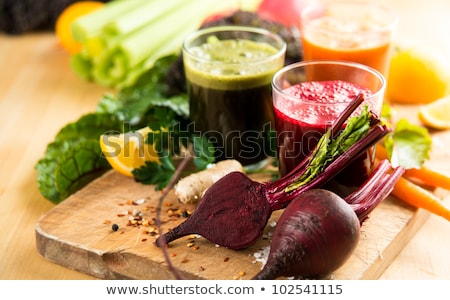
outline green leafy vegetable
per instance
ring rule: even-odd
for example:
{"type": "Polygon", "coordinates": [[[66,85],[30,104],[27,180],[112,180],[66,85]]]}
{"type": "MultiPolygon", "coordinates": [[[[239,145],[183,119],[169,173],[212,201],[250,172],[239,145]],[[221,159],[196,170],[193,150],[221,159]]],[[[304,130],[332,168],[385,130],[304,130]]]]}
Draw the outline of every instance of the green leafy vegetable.
{"type": "Polygon", "coordinates": [[[61,129],[56,136],[53,142],[48,145],[44,157],[39,160],[35,167],[38,173],[37,180],[40,191],[43,196],[54,203],[59,203],[71,194],[85,185],[111,168],[105,158],[101,156],[101,150],[98,141],[100,135],[109,130],[120,130],[121,123],[115,115],[109,114],[89,114],[82,117],[75,122],[70,123],[61,129]]]}
{"type": "Polygon", "coordinates": [[[210,143],[206,137],[194,136],[193,139],[193,146],[195,155],[194,159],[194,163],[197,167],[197,168],[201,170],[206,169],[207,166],[215,162],[214,153],[214,148],[212,144],[213,143],[210,143]]]}
{"type": "Polygon", "coordinates": [[[372,115],[369,111],[367,106],[364,106],[360,114],[349,119],[348,123],[342,131],[338,134],[336,138],[332,138],[333,131],[332,133],[331,127],[320,139],[318,145],[310,156],[309,168],[306,169],[297,180],[289,185],[286,189],[286,191],[291,191],[309,183],[310,181],[319,176],[330,163],[331,162],[344,153],[354,144],[359,140],[366,136],[371,128],[371,123],[372,115]]]}
{"type": "Polygon", "coordinates": [[[168,184],[176,168],[174,162],[185,155],[192,155],[187,152],[192,145],[193,159],[195,169],[188,171],[189,173],[205,169],[210,164],[215,162],[214,149],[213,145],[208,140],[205,136],[202,137],[195,135],[184,128],[177,126],[180,124],[174,124],[174,126],[165,131],[161,131],[150,134],[146,142],[154,145],[160,159],[160,163],[154,162],[148,162],[143,166],[132,171],[136,181],[146,184],[155,184],[157,189],[162,189],[168,184]],[[178,147],[183,144],[185,152],[178,147]],[[180,132],[179,128],[183,128],[180,132]]]}
{"type": "Polygon", "coordinates": [[[160,158],[160,163],[152,162],[146,162],[145,166],[138,169],[133,170],[132,172],[136,180],[144,184],[152,184],[156,185],[156,188],[160,190],[166,186],[170,180],[176,168],[173,163],[172,159],[167,155],[162,155],[160,158]]]}
{"type": "Polygon", "coordinates": [[[407,119],[401,119],[393,125],[393,130],[384,140],[384,144],[392,165],[395,167],[400,165],[406,169],[415,168],[419,169],[426,160],[429,159],[429,154],[432,147],[432,139],[427,129],[421,126],[410,123],[407,119]]]}
{"type": "Polygon", "coordinates": [[[384,138],[382,142],[387,153],[388,158],[393,167],[401,166],[405,169],[409,169],[413,168],[418,169],[430,158],[430,153],[432,149],[432,138],[427,128],[410,122],[404,118],[399,119],[396,123],[393,122],[395,110],[388,102],[384,102],[381,113],[381,118],[385,124],[391,128],[391,132],[384,138]]]}
{"type": "MultiPolygon", "coordinates": [[[[188,117],[188,104],[187,95],[181,94],[170,97],[164,96],[168,89],[165,83],[165,74],[177,56],[166,56],[157,61],[153,68],[144,73],[134,85],[118,91],[116,95],[109,94],[102,97],[97,106],[96,111],[82,116],[77,120],[66,125],[59,131],[54,140],[47,147],[44,157],[39,160],[36,165],[38,186],[42,196],[55,203],[60,202],[111,168],[102,154],[99,143],[99,137],[108,132],[124,132],[149,126],[153,129],[169,128],[179,126],[182,133],[188,117]]],[[[171,170],[169,161],[165,162],[160,168],[167,173],[171,170]]],[[[152,179],[162,185],[165,181],[159,175],[152,179]]],[[[173,151],[177,152],[181,150],[173,146],[173,151]]],[[[139,174],[142,175],[145,170],[141,170],[139,174]]]]}
{"type": "Polygon", "coordinates": [[[157,124],[163,118],[169,119],[168,124],[176,117],[186,120],[189,116],[189,104],[187,94],[179,94],[169,97],[166,96],[169,88],[166,83],[166,73],[178,56],[173,55],[169,55],[159,59],[155,64],[153,68],[141,75],[139,79],[131,86],[118,91],[116,96],[108,94],[103,97],[98,104],[96,111],[101,113],[107,112],[116,114],[119,118],[135,127],[138,126],[148,125],[153,129],[160,129],[158,125],[153,124],[156,119],[157,124]],[[168,112],[171,116],[165,116],[168,112]]]}

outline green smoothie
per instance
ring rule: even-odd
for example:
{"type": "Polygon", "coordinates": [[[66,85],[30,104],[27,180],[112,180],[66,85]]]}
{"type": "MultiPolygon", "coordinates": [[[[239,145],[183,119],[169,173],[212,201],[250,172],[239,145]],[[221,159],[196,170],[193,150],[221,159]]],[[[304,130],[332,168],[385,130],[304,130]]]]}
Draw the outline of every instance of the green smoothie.
{"type": "Polygon", "coordinates": [[[196,130],[208,136],[216,148],[216,158],[220,160],[232,158],[238,160],[245,165],[257,162],[265,158],[271,149],[266,149],[267,139],[267,134],[273,126],[273,113],[271,89],[272,76],[284,65],[284,55],[280,55],[280,50],[265,42],[254,41],[246,39],[228,39],[220,40],[214,36],[209,36],[206,43],[191,48],[184,58],[190,103],[190,115],[196,130]]]}

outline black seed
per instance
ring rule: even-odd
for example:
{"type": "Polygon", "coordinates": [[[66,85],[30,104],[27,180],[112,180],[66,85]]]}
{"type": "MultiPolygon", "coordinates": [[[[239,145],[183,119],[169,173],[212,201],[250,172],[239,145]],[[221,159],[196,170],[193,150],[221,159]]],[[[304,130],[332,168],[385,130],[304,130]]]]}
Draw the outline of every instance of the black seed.
{"type": "Polygon", "coordinates": [[[114,231],[118,231],[119,227],[117,224],[112,224],[112,230],[114,231]]]}

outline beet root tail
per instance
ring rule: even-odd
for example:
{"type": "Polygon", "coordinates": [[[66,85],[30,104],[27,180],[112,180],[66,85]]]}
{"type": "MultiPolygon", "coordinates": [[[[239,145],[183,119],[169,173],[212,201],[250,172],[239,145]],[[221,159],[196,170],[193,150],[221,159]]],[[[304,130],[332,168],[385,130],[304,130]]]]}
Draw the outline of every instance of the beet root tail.
{"type": "Polygon", "coordinates": [[[184,222],[179,225],[162,235],[161,235],[156,239],[155,244],[159,247],[166,245],[171,242],[187,235],[192,234],[192,232],[188,232],[184,230],[186,224],[184,222]]]}

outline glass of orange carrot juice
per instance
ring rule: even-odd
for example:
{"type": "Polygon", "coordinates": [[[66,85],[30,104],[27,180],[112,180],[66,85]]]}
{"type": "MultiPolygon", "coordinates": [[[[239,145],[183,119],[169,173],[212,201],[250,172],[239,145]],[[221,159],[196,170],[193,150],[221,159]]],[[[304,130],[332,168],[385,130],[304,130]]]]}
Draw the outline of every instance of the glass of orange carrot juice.
{"type": "Polygon", "coordinates": [[[360,63],[378,70],[387,78],[390,56],[392,49],[392,41],[393,33],[397,25],[397,17],[395,13],[374,3],[366,2],[326,2],[320,1],[304,9],[301,15],[300,25],[304,55],[304,60],[340,60],[360,63]]]}

